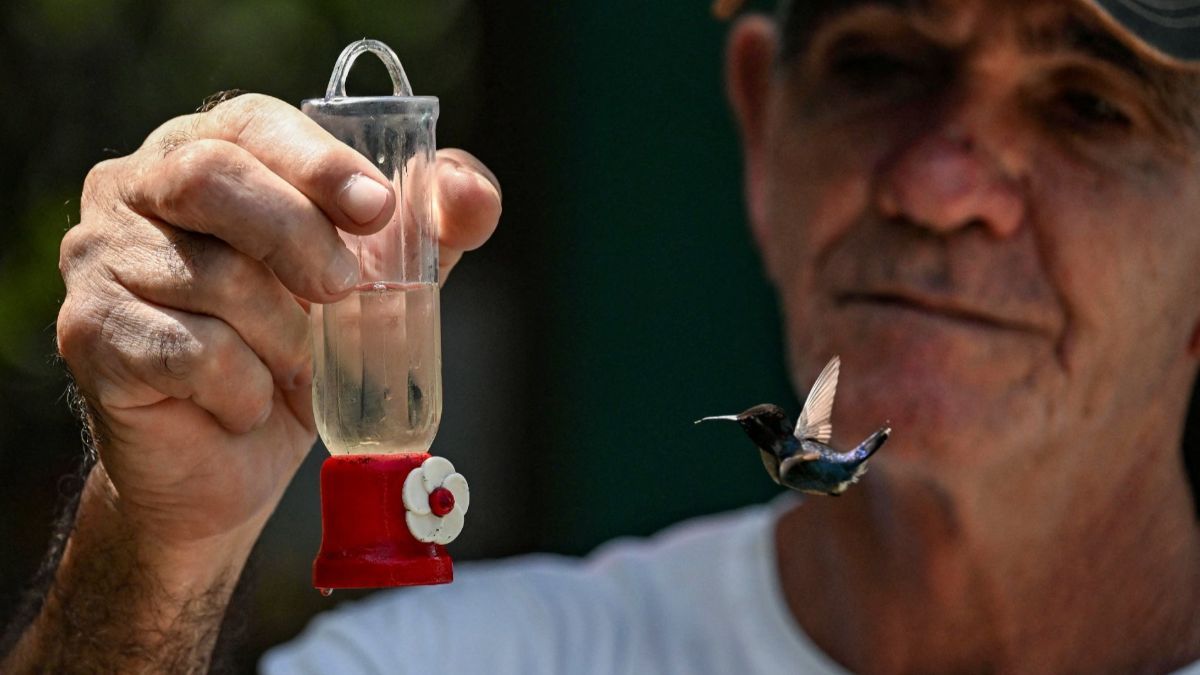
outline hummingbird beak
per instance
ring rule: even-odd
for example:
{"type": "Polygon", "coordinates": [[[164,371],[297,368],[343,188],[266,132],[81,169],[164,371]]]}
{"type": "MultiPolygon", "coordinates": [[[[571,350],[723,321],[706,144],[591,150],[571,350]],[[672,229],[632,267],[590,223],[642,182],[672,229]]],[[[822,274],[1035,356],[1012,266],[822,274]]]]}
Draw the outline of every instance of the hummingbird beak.
{"type": "Polygon", "coordinates": [[[716,416],[706,417],[695,421],[695,425],[703,422],[723,420],[724,421],[739,421],[739,415],[727,415],[725,416],[716,416]]]}

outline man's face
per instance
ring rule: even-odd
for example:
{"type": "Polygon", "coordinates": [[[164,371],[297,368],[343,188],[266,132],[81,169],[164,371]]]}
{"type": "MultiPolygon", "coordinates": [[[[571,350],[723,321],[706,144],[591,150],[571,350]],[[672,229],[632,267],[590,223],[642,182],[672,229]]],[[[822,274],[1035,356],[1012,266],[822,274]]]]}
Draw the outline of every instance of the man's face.
{"type": "MultiPolygon", "coordinates": [[[[1200,173],[1189,98],[1197,89],[1192,77],[1145,56],[1113,36],[1093,12],[1074,3],[983,0],[950,2],[861,2],[822,19],[794,58],[775,65],[759,105],[735,91],[747,139],[748,191],[756,236],[784,310],[793,383],[803,393],[829,356],[840,354],[845,364],[834,419],[835,438],[848,445],[890,419],[897,431],[886,462],[936,456],[940,466],[988,466],[1022,452],[1037,453],[1049,442],[1136,441],[1159,399],[1170,398],[1156,424],[1176,424],[1194,372],[1195,330],[1200,321],[1200,173]]],[[[739,68],[735,39],[730,72],[739,68]]]]}

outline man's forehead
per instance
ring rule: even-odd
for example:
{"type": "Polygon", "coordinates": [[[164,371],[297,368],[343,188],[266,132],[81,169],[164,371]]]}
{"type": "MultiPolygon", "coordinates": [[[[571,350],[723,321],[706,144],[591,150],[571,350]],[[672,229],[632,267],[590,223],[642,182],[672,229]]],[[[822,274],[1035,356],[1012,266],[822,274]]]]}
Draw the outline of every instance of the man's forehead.
{"type": "MultiPolygon", "coordinates": [[[[1169,30],[1189,31],[1195,40],[1193,49],[1200,50],[1200,0],[780,0],[778,20],[781,31],[781,59],[786,60],[803,55],[811,45],[830,42],[812,40],[815,31],[823,26],[853,32],[872,29],[885,13],[892,11],[901,19],[911,19],[914,28],[950,45],[974,43],[980,30],[995,29],[1015,38],[1022,48],[1043,53],[1071,53],[1104,62],[1130,75],[1153,109],[1163,113],[1163,128],[1196,142],[1200,139],[1200,53],[1195,60],[1178,60],[1146,45],[1098,3],[1153,3],[1174,8],[1176,19],[1169,30]],[[1181,17],[1188,8],[1195,8],[1195,28],[1181,17]],[[870,24],[858,25],[854,13],[870,24]],[[975,14],[978,20],[960,21],[975,14]],[[1004,18],[1004,27],[996,23],[997,18],[1004,18]]],[[[714,13],[728,18],[745,0],[716,0],[714,13]]]]}
{"type": "MultiPolygon", "coordinates": [[[[1078,33],[1080,28],[1088,25],[1094,33],[1101,30],[1100,14],[1086,2],[1055,0],[811,0],[804,2],[782,0],[780,13],[796,26],[809,30],[822,26],[844,15],[854,15],[862,10],[884,8],[927,25],[948,24],[960,24],[963,17],[977,17],[986,13],[989,19],[1003,11],[1019,17],[1019,21],[1027,33],[1039,35],[1038,42],[1045,43],[1055,38],[1058,33],[1063,33],[1061,40],[1070,40],[1069,34],[1078,33]]],[[[1124,29],[1112,22],[1103,22],[1111,33],[1125,33],[1124,29]]]]}

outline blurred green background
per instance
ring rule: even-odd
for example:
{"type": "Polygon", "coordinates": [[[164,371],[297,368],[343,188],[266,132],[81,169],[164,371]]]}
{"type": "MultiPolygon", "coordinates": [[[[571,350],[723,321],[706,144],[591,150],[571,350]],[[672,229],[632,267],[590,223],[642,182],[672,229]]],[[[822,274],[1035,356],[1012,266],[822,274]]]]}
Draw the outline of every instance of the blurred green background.
{"type": "MultiPolygon", "coordinates": [[[[0,499],[0,609],[7,615],[46,547],[54,507],[81,452],[79,430],[64,401],[65,376],[54,358],[54,319],[63,292],[56,268],[58,240],[78,217],[79,186],[91,164],[134,151],[155,125],[191,110],[214,91],[242,87],[293,102],[321,94],[341,47],[363,36],[382,39],[399,53],[417,92],[442,97],[439,145],[467,148],[486,161],[504,184],[505,212],[494,240],[460,264],[443,295],[445,415],[434,450],[452,459],[472,482],[472,515],[452,551],[460,561],[546,550],[579,555],[613,536],[647,534],[682,518],[768,499],[776,492],[737,427],[694,427],[694,419],[772,400],[793,407],[781,364],[772,296],[762,278],[743,220],[736,138],[720,85],[723,26],[710,17],[706,1],[509,3],[462,0],[270,0],[253,3],[211,0],[10,0],[0,10],[0,86],[5,93],[0,189],[9,216],[0,233],[0,499]]],[[[325,451],[318,449],[309,458],[263,537],[250,572],[257,580],[238,666],[248,671],[263,648],[295,635],[314,613],[360,594],[321,597],[310,588],[310,564],[320,539],[316,476],[325,451]]],[[[384,70],[363,58],[350,81],[351,94],[385,92],[384,70]]]]}

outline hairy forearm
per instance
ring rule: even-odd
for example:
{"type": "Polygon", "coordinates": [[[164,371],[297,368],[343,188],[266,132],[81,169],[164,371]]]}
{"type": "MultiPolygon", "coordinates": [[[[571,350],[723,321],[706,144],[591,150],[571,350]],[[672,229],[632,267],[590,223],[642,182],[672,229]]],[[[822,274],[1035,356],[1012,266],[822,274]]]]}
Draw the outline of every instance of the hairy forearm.
{"type": "Polygon", "coordinates": [[[87,479],[73,529],[39,612],[0,665],[2,672],[206,672],[231,595],[258,529],[181,547],[166,546],[143,535],[140,529],[125,518],[103,468],[98,466],[87,479]]]}

